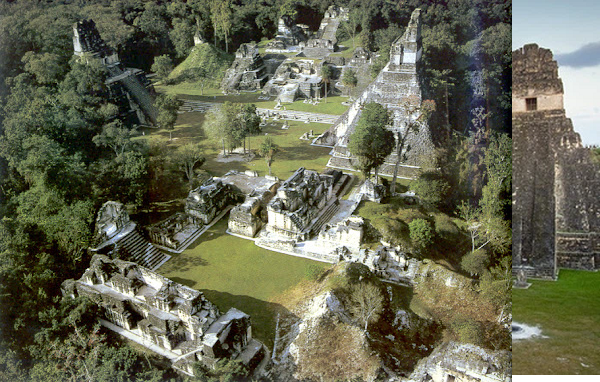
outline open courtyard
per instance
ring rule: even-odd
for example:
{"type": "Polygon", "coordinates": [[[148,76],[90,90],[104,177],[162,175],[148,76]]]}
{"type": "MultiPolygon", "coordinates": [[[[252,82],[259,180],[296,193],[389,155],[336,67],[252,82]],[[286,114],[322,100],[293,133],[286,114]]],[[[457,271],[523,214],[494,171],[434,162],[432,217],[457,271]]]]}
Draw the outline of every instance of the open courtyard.
{"type": "Polygon", "coordinates": [[[600,273],[569,270],[560,270],[558,281],[529,280],[533,285],[528,289],[513,289],[513,321],[540,328],[542,337],[513,341],[513,374],[600,374],[600,353],[596,350],[600,339],[600,330],[598,325],[600,314],[600,300],[598,296],[598,285],[600,281],[600,273]]]}

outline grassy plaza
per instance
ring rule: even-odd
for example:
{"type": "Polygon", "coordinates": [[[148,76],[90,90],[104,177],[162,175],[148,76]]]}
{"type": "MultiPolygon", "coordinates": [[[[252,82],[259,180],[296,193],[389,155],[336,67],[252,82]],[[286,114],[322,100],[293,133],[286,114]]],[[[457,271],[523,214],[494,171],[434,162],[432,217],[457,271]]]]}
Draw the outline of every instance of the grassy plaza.
{"type": "Polygon", "coordinates": [[[570,270],[560,270],[558,281],[549,281],[533,280],[530,289],[513,289],[513,321],[539,327],[544,337],[525,340],[513,341],[513,373],[517,375],[524,374],[600,374],[600,354],[597,349],[600,338],[600,300],[598,290],[600,282],[600,273],[570,270]]]}

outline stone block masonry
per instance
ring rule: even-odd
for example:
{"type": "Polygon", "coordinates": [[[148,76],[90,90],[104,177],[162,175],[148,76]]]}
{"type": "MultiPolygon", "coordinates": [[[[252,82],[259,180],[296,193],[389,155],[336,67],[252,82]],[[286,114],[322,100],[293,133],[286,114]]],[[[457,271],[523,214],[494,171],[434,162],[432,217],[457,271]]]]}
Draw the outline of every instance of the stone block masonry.
{"type": "Polygon", "coordinates": [[[513,190],[513,271],[523,271],[530,277],[555,279],[559,267],[589,270],[598,269],[600,222],[600,195],[597,191],[600,184],[600,165],[591,161],[590,150],[582,146],[580,137],[574,130],[571,120],[567,118],[563,104],[563,86],[558,74],[558,66],[549,50],[530,44],[513,52],[513,112],[512,116],[513,136],[513,190]]]}
{"type": "Polygon", "coordinates": [[[263,344],[252,338],[252,330],[249,316],[240,310],[231,308],[223,315],[217,307],[205,298],[203,293],[177,283],[135,263],[116,259],[111,259],[103,255],[95,255],[79,280],[67,279],[61,286],[63,295],[72,297],[85,296],[102,308],[104,326],[137,342],[160,355],[167,357],[172,363],[173,367],[185,374],[192,375],[194,363],[200,362],[207,367],[213,367],[219,359],[233,359],[240,360],[252,370],[258,366],[265,357],[267,350],[263,344]]]}
{"type": "MultiPolygon", "coordinates": [[[[418,80],[417,67],[422,54],[421,23],[421,9],[416,9],[411,16],[409,24],[403,35],[397,38],[390,49],[390,60],[377,77],[328,131],[314,141],[315,144],[334,146],[332,157],[328,163],[329,167],[344,169],[353,169],[356,159],[349,153],[347,146],[351,136],[360,118],[362,107],[365,103],[376,102],[381,104],[393,113],[393,125],[389,128],[396,134],[403,134],[408,121],[417,119],[419,115],[408,115],[402,105],[416,101],[421,102],[421,91],[418,80]]],[[[429,126],[425,122],[420,124],[418,133],[407,136],[406,146],[412,148],[406,153],[406,159],[401,162],[399,173],[401,177],[411,178],[415,176],[420,168],[431,168],[431,158],[433,157],[434,147],[429,126]]],[[[386,160],[385,164],[381,166],[379,173],[383,175],[391,175],[397,158],[393,153],[386,160]]]]}

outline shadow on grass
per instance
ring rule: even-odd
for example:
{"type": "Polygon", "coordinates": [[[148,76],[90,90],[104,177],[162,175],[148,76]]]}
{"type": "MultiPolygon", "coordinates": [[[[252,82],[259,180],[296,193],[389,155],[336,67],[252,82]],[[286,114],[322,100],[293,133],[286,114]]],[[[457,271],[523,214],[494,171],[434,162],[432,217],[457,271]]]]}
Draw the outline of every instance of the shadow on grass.
{"type": "Polygon", "coordinates": [[[224,313],[232,307],[240,310],[251,316],[251,320],[253,336],[272,349],[274,340],[277,317],[278,313],[284,316],[293,316],[286,308],[279,304],[264,301],[245,295],[234,295],[229,293],[206,289],[200,289],[209,301],[213,302],[224,313]]]}
{"type": "Polygon", "coordinates": [[[194,287],[197,283],[195,280],[182,278],[178,277],[171,277],[170,279],[175,282],[189,287],[191,288],[195,288],[194,287]]]}
{"type": "Polygon", "coordinates": [[[197,256],[187,256],[179,254],[172,257],[165,268],[166,269],[171,269],[176,270],[179,272],[185,272],[189,271],[193,268],[200,266],[205,266],[209,265],[209,262],[201,257],[197,256]]]}
{"type": "Polygon", "coordinates": [[[212,227],[205,232],[185,250],[188,251],[193,250],[200,245],[209,241],[217,239],[226,234],[226,226],[229,219],[229,213],[227,213],[212,227]]]}
{"type": "Polygon", "coordinates": [[[328,152],[327,148],[320,148],[312,146],[304,145],[299,146],[295,146],[283,147],[280,155],[285,157],[286,160],[300,161],[305,160],[312,160],[317,158],[321,156],[327,156],[328,152]]]}

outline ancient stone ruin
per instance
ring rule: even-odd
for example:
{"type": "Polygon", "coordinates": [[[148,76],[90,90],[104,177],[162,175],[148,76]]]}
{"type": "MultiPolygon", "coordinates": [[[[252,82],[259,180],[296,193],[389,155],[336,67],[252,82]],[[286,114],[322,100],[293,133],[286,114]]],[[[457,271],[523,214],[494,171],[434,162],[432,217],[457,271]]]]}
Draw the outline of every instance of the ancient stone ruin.
{"type": "Polygon", "coordinates": [[[340,247],[344,247],[349,252],[359,252],[364,235],[364,227],[365,223],[362,217],[353,215],[335,224],[325,224],[319,233],[317,241],[319,246],[336,250],[340,247]]]}
{"type": "Polygon", "coordinates": [[[269,203],[267,207],[268,215],[268,223],[266,228],[269,233],[293,240],[304,240],[318,233],[323,225],[335,214],[339,207],[338,199],[351,177],[336,170],[321,174],[301,167],[288,179],[279,188],[276,195],[269,203]]]}
{"type": "Polygon", "coordinates": [[[332,4],[325,13],[324,17],[321,22],[319,29],[314,37],[304,42],[300,42],[299,45],[303,53],[306,57],[323,58],[337,50],[337,40],[336,35],[340,22],[347,17],[347,11],[332,4]]]}
{"type": "Polygon", "coordinates": [[[278,97],[279,102],[293,103],[297,98],[315,99],[324,96],[324,83],[320,73],[323,63],[317,60],[309,59],[288,58],[278,67],[273,76],[267,83],[263,89],[263,94],[270,96],[278,97]]]}
{"type": "Polygon", "coordinates": [[[237,204],[241,197],[240,193],[229,184],[225,184],[219,178],[211,178],[198,187],[190,192],[186,201],[185,212],[195,224],[199,225],[204,224],[208,224],[220,213],[228,206],[237,204]]]}
{"type": "MultiPolygon", "coordinates": [[[[396,135],[403,134],[408,121],[414,121],[420,116],[416,113],[408,115],[407,110],[419,106],[421,101],[421,91],[417,74],[417,68],[422,54],[421,23],[421,10],[417,9],[412,13],[410,21],[403,35],[398,38],[392,45],[390,52],[390,61],[373,81],[329,130],[313,141],[316,144],[334,147],[332,157],[328,163],[329,167],[344,169],[353,169],[357,159],[352,156],[347,147],[350,137],[353,132],[360,117],[362,107],[365,103],[376,102],[381,104],[393,113],[393,125],[389,127],[396,135]]],[[[420,124],[418,133],[411,133],[407,139],[407,145],[411,148],[407,153],[407,159],[401,162],[399,173],[401,177],[415,177],[421,168],[431,167],[431,160],[434,148],[429,127],[426,122],[420,124]]],[[[386,160],[379,170],[379,174],[392,175],[397,156],[393,153],[386,160]]]]}
{"type": "Polygon", "coordinates": [[[523,272],[529,277],[555,279],[559,267],[593,270],[600,268],[600,197],[597,191],[600,184],[600,166],[591,161],[590,149],[582,146],[579,134],[574,131],[572,123],[566,116],[563,104],[563,86],[558,74],[558,66],[549,50],[530,44],[513,52],[512,122],[513,126],[513,168],[519,169],[513,175],[513,272],[523,272]]]}
{"type": "Polygon", "coordinates": [[[166,250],[177,253],[181,253],[203,233],[206,226],[213,223],[226,213],[229,207],[238,203],[241,198],[240,192],[230,185],[223,183],[219,178],[210,178],[199,187],[190,191],[186,200],[185,213],[179,212],[162,221],[147,227],[148,234],[152,242],[166,250]]]}
{"type": "Polygon", "coordinates": [[[116,52],[112,51],[101,38],[93,20],[81,20],[74,24],[73,29],[74,34],[73,41],[75,55],[83,57],[92,57],[101,61],[108,71],[108,76],[105,82],[109,90],[111,100],[118,106],[122,116],[132,118],[135,123],[155,125],[157,116],[157,112],[153,105],[154,99],[154,89],[141,69],[123,67],[116,52]]]}
{"type": "Polygon", "coordinates": [[[252,337],[252,330],[249,316],[233,307],[223,315],[217,307],[205,298],[203,293],[174,282],[136,263],[115,259],[102,255],[94,255],[89,266],[79,280],[66,280],[61,287],[63,295],[72,297],[85,296],[103,309],[104,317],[101,321],[102,325],[146,347],[152,351],[169,359],[174,368],[188,375],[193,375],[193,364],[200,361],[206,367],[212,368],[218,360],[225,358],[240,360],[252,370],[256,368],[265,357],[266,349],[264,345],[252,337]]]}
{"type": "Polygon", "coordinates": [[[442,382],[465,381],[498,382],[508,382],[512,380],[511,357],[511,351],[492,351],[470,344],[465,344],[454,342],[448,342],[438,347],[426,358],[420,361],[414,371],[407,380],[411,382],[442,382]]]}
{"type": "Polygon", "coordinates": [[[259,54],[257,45],[254,43],[247,43],[240,46],[235,55],[235,59],[232,65],[226,72],[222,81],[221,89],[226,92],[237,90],[252,91],[260,90],[266,83],[268,79],[267,69],[262,58],[259,54]]]}
{"type": "Polygon", "coordinates": [[[95,227],[94,248],[89,249],[95,253],[106,254],[111,256],[133,261],[153,270],[157,269],[163,264],[170,259],[170,256],[165,254],[145,239],[137,229],[136,223],[130,220],[129,216],[122,203],[111,201],[107,201],[101,208],[98,213],[95,227]]]}
{"type": "Polygon", "coordinates": [[[291,21],[280,18],[278,21],[278,25],[277,34],[274,40],[268,43],[266,47],[266,52],[277,53],[287,53],[291,51],[296,51],[299,43],[308,39],[309,31],[308,26],[300,24],[293,24],[291,21]]]}
{"type": "Polygon", "coordinates": [[[228,225],[229,232],[251,238],[254,237],[267,221],[266,206],[275,194],[279,184],[278,182],[273,182],[264,187],[255,189],[248,195],[243,203],[235,207],[231,210],[228,225]]]}

